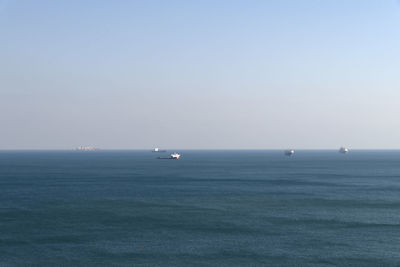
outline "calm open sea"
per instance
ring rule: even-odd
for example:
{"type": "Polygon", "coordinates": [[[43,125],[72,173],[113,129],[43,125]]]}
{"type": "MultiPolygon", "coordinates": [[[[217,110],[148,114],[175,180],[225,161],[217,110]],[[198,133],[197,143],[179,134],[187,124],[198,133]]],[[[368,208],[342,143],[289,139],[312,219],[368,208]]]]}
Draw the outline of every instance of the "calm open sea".
{"type": "Polygon", "coordinates": [[[293,157],[285,157],[282,151],[191,151],[182,151],[182,160],[157,160],[159,154],[146,151],[96,151],[90,152],[68,151],[0,151],[0,266],[218,266],[400,266],[400,151],[351,151],[346,155],[333,151],[297,151],[293,157]]]}

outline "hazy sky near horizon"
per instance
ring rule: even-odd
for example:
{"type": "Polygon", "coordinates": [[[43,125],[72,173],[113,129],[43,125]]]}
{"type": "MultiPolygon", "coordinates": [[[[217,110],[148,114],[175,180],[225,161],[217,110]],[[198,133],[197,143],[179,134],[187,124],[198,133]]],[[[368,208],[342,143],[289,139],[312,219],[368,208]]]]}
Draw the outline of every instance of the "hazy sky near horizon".
{"type": "Polygon", "coordinates": [[[375,1],[353,0],[205,1],[58,1],[0,0],[0,149],[67,149],[82,145],[90,145],[105,148],[151,148],[157,146],[165,148],[246,148],[250,149],[319,148],[337,148],[343,145],[352,148],[400,148],[400,6],[398,1],[392,0],[375,1]]]}

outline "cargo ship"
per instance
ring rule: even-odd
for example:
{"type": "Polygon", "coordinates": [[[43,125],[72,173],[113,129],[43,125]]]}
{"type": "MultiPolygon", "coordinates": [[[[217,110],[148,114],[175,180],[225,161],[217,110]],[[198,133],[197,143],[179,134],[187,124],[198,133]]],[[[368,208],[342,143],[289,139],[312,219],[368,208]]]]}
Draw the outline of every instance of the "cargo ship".
{"type": "Polygon", "coordinates": [[[294,154],[294,150],[292,149],[288,149],[284,151],[284,155],[288,156],[292,156],[294,154]]]}

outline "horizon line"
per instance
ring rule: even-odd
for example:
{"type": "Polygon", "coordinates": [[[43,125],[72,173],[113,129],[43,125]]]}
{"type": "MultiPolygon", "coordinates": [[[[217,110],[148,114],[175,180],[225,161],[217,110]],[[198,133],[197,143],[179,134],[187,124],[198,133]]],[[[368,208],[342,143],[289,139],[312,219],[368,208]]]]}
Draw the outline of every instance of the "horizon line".
{"type": "MultiPolygon", "coordinates": [[[[290,147],[292,148],[162,148],[166,151],[179,150],[213,150],[217,151],[232,150],[241,151],[239,150],[248,151],[278,151],[290,149],[299,150],[339,150],[339,148],[296,148],[290,147]]],[[[0,152],[5,151],[80,151],[75,148],[3,148],[5,149],[0,148],[0,152]]],[[[95,150],[82,151],[82,152],[115,151],[153,151],[154,148],[98,148],[95,150]]],[[[349,148],[350,151],[357,150],[400,150],[400,148],[349,148]]]]}

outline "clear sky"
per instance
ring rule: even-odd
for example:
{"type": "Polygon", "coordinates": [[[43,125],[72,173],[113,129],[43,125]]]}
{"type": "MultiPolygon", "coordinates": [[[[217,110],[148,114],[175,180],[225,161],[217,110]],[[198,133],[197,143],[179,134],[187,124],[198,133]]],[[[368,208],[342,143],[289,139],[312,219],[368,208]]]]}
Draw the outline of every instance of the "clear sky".
{"type": "Polygon", "coordinates": [[[343,145],[352,148],[400,148],[400,3],[394,0],[293,0],[257,1],[253,0],[199,1],[84,1],[0,0],[0,149],[67,149],[82,145],[90,145],[105,148],[143,149],[158,146],[164,148],[236,149],[337,148],[343,145]]]}

